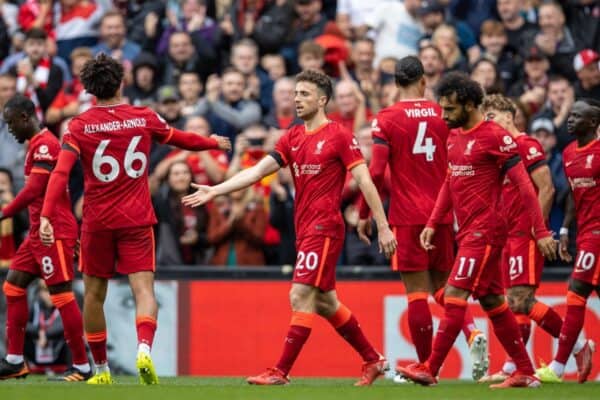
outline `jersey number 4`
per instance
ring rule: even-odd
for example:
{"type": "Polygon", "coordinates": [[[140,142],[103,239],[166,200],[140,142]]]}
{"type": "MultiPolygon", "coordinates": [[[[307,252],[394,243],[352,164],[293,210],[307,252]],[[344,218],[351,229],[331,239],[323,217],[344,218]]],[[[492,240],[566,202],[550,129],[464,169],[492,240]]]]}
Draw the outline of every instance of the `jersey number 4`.
{"type": "Polygon", "coordinates": [[[434,155],[436,148],[431,137],[425,137],[426,132],[427,128],[427,121],[421,121],[418,126],[417,137],[413,146],[413,154],[426,154],[426,161],[431,162],[434,160],[434,155]]]}
{"type": "MultiPolygon", "coordinates": [[[[104,155],[105,150],[110,145],[110,140],[102,140],[95,151],[92,163],[93,174],[102,182],[111,182],[118,178],[120,171],[120,165],[116,158],[109,155],[104,155]]],[[[131,141],[126,151],[124,161],[124,168],[127,175],[134,179],[141,177],[144,173],[147,163],[147,156],[143,153],[135,150],[141,139],[141,136],[134,136],[131,141]],[[136,168],[133,165],[135,161],[139,161],[141,165],[136,168]]]]}

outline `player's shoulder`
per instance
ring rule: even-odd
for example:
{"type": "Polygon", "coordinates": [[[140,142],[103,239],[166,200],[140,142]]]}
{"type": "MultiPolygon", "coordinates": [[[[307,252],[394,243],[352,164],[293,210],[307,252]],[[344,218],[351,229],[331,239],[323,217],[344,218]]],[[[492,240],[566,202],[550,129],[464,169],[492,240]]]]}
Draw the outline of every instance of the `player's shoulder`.
{"type": "Polygon", "coordinates": [[[575,140],[568,144],[563,150],[563,159],[567,156],[569,156],[575,153],[577,149],[577,141],[575,140]]]}
{"type": "Polygon", "coordinates": [[[532,148],[537,150],[542,149],[542,146],[538,139],[535,138],[526,134],[522,134],[524,135],[517,136],[515,139],[520,147],[522,147],[526,149],[532,149],[532,148]]]}
{"type": "Polygon", "coordinates": [[[36,146],[45,145],[59,145],[59,141],[57,137],[49,130],[45,128],[38,134],[37,134],[31,144],[36,146]]]}

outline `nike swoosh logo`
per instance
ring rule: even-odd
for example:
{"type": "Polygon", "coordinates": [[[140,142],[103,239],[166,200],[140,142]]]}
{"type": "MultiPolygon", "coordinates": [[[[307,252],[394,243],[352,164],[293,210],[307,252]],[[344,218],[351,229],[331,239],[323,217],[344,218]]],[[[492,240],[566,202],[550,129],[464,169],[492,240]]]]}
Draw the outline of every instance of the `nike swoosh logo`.
{"type": "Polygon", "coordinates": [[[458,281],[462,280],[469,279],[469,277],[454,277],[454,280],[458,281]]]}
{"type": "Polygon", "coordinates": [[[292,151],[296,151],[298,150],[300,146],[292,146],[291,149],[292,151]]]}
{"type": "Polygon", "coordinates": [[[296,273],[297,277],[302,277],[307,275],[311,272],[306,272],[302,273],[297,273],[297,275],[296,273]]]}
{"type": "Polygon", "coordinates": [[[568,162],[567,163],[566,161],[565,166],[568,167],[574,162],[572,161],[568,162]]]}

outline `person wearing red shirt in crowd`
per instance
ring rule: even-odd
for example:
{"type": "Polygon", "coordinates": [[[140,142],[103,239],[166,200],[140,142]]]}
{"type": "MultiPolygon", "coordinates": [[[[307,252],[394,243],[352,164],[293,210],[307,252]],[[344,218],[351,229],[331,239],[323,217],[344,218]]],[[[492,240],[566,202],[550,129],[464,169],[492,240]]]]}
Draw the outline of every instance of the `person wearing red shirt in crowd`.
{"type": "Polygon", "coordinates": [[[40,237],[44,243],[53,244],[55,239],[54,227],[60,220],[55,211],[59,193],[65,191],[71,169],[80,157],[84,176],[84,202],[82,224],[80,265],[85,278],[84,311],[86,336],[97,368],[96,374],[87,382],[93,384],[108,384],[113,383],[106,357],[106,324],[103,307],[109,279],[117,272],[128,276],[136,305],[138,345],[137,366],[142,384],[157,384],[158,380],[150,354],[156,328],[157,305],[153,290],[155,263],[153,226],[157,221],[152,207],[148,182],[148,157],[153,140],[196,151],[218,148],[228,150],[232,147],[228,139],[218,136],[204,137],[172,128],[153,111],[145,107],[135,107],[122,103],[120,93],[124,72],[120,63],[103,53],[85,64],[81,73],[81,81],[86,91],[97,97],[97,105],[71,120],[63,137],[63,148],[60,153],[57,166],[51,175],[41,214],[40,237]]]}
{"type": "Polygon", "coordinates": [[[497,337],[508,354],[516,364],[516,371],[502,383],[490,386],[494,388],[521,387],[538,387],[541,383],[534,375],[533,367],[522,340],[517,322],[504,297],[504,287],[502,283],[501,254],[508,232],[508,223],[505,219],[501,199],[502,184],[506,176],[518,189],[522,200],[526,205],[536,241],[543,255],[551,260],[555,259],[556,244],[546,227],[533,186],[520,159],[516,143],[510,133],[492,121],[486,121],[478,108],[483,100],[483,91],[480,85],[461,73],[454,72],[445,75],[436,89],[445,122],[452,129],[447,144],[449,169],[432,213],[420,238],[422,246],[427,252],[435,249],[435,236],[450,211],[454,211],[459,227],[457,235],[458,251],[445,291],[444,302],[445,312],[435,339],[430,357],[426,362],[398,368],[402,374],[412,380],[423,385],[435,384],[440,369],[454,343],[462,325],[467,308],[467,298],[472,295],[478,300],[490,319],[497,337]]]}
{"type": "MultiPolygon", "coordinates": [[[[567,311],[559,336],[559,346],[553,361],[548,365],[537,370],[537,374],[543,382],[561,382],[568,356],[577,350],[578,337],[583,327],[586,310],[587,299],[594,290],[600,295],[600,238],[598,234],[600,230],[600,209],[598,205],[600,198],[600,141],[597,134],[600,123],[600,101],[593,99],[580,99],[573,105],[567,120],[567,131],[576,137],[576,141],[568,145],[563,152],[563,164],[571,189],[575,207],[568,210],[561,228],[559,253],[562,259],[567,262],[574,261],[568,251],[568,229],[575,215],[577,226],[577,254],[566,297],[567,311]]],[[[585,383],[591,371],[594,343],[588,340],[581,351],[585,356],[577,359],[578,383],[585,383]]]]}
{"type": "MultiPolygon", "coordinates": [[[[424,67],[418,57],[407,56],[396,63],[395,79],[398,90],[399,101],[378,113],[372,124],[372,131],[375,143],[370,171],[376,186],[380,188],[383,183],[386,166],[390,164],[392,179],[389,218],[398,242],[403,244],[392,257],[392,269],[400,272],[409,297],[408,312],[409,327],[420,363],[426,361],[430,357],[433,332],[432,318],[428,303],[430,292],[439,304],[444,304],[444,288],[454,260],[454,237],[452,214],[445,215],[438,226],[434,250],[428,252],[421,247],[419,237],[433,209],[437,195],[444,181],[447,169],[447,157],[445,145],[448,135],[448,128],[441,117],[442,112],[439,105],[425,99],[426,81],[424,67]]],[[[463,326],[463,330],[472,355],[473,367],[472,373],[475,381],[487,373],[488,362],[487,339],[481,331],[475,328],[473,317],[467,312],[463,326]]],[[[360,212],[361,221],[358,228],[359,235],[364,241],[369,242],[371,223],[368,218],[368,209],[363,202],[360,212]]]]}
{"type": "MultiPolygon", "coordinates": [[[[521,199],[518,188],[506,177],[503,185],[502,198],[506,208],[506,218],[511,224],[506,244],[503,251],[502,264],[504,279],[509,305],[517,319],[524,343],[527,344],[531,329],[531,320],[533,320],[553,337],[558,339],[563,320],[554,309],[539,301],[535,296],[536,290],[540,283],[544,264],[544,258],[536,246],[531,224],[525,204],[521,199]]],[[[534,138],[518,130],[515,125],[516,106],[511,100],[501,95],[490,95],[483,100],[482,109],[487,119],[494,121],[510,132],[518,147],[518,151],[538,195],[538,200],[545,220],[547,220],[552,206],[554,194],[551,172],[547,164],[545,153],[540,143],[534,138]]],[[[490,376],[482,378],[481,382],[496,382],[506,380],[516,369],[513,360],[507,360],[503,366],[501,371],[490,376]]],[[[581,360],[586,359],[591,363],[591,357],[585,353],[592,348],[585,345],[586,341],[581,339],[574,354],[579,366],[581,360]]]]}
{"type": "Polygon", "coordinates": [[[78,227],[70,207],[70,198],[66,187],[56,193],[55,212],[57,218],[55,226],[55,242],[48,247],[41,243],[38,232],[43,199],[49,183],[50,172],[56,167],[60,148],[59,140],[49,131],[40,127],[34,103],[24,95],[16,95],[4,105],[4,118],[11,132],[20,144],[29,141],[29,147],[25,162],[26,185],[13,200],[0,211],[0,220],[12,216],[27,207],[30,218],[30,230],[28,236],[19,248],[10,265],[8,276],[2,288],[7,300],[7,333],[8,345],[6,357],[0,360],[0,379],[25,377],[29,374],[29,370],[23,359],[25,329],[28,319],[27,288],[33,281],[40,277],[45,281],[49,289],[52,301],[58,309],[63,321],[65,337],[73,356],[73,366],[55,380],[65,381],[84,381],[92,376],[83,338],[83,327],[81,313],[72,290],[74,251],[78,234],[78,227]]]}
{"type": "Polygon", "coordinates": [[[337,123],[328,121],[324,110],[332,94],[331,80],[327,75],[309,69],[296,76],[295,100],[297,114],[305,123],[291,128],[279,139],[274,150],[255,165],[241,171],[226,181],[214,187],[195,185],[197,192],[184,198],[184,204],[194,206],[205,204],[218,196],[233,192],[252,185],[267,176],[288,165],[292,173],[296,190],[294,216],[297,235],[296,247],[298,252],[290,295],[292,318],[281,358],[276,366],[259,375],[247,378],[247,383],[261,385],[283,385],[289,383],[289,372],[311,332],[316,314],[326,318],[343,338],[360,354],[364,361],[362,378],[355,385],[362,386],[369,385],[388,368],[385,358],[376,351],[366,338],[357,320],[350,310],[338,301],[335,288],[335,276],[336,264],[342,250],[345,229],[340,209],[342,191],[348,169],[353,175],[375,217],[379,231],[379,249],[389,257],[396,250],[396,242],[388,226],[383,207],[368,172],[357,142],[350,132],[337,123]]]}
{"type": "Polygon", "coordinates": [[[329,114],[327,117],[331,120],[339,123],[347,129],[354,133],[359,131],[362,127],[370,121],[373,115],[367,106],[365,97],[357,83],[349,79],[345,80],[341,80],[336,84],[334,100],[337,107],[337,111],[329,114]]]}

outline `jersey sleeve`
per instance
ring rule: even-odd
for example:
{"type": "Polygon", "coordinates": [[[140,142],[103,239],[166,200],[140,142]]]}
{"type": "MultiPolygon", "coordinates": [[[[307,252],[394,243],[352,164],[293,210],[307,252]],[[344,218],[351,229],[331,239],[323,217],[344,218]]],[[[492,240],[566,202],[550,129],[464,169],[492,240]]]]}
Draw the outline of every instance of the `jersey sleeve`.
{"type": "Polygon", "coordinates": [[[60,146],[57,141],[45,140],[42,137],[40,140],[36,141],[30,150],[32,165],[31,173],[50,173],[56,164],[60,150],[60,146]]]}
{"type": "Polygon", "coordinates": [[[77,139],[75,134],[77,127],[75,120],[71,120],[68,125],[66,130],[63,135],[62,140],[62,149],[68,150],[74,152],[78,155],[80,154],[80,145],[77,139]]]}
{"type": "Polygon", "coordinates": [[[146,127],[150,132],[154,140],[160,143],[165,143],[169,141],[175,130],[160,116],[155,112],[149,109],[148,108],[146,116],[146,127]]]}
{"type": "Polygon", "coordinates": [[[275,148],[270,154],[278,163],[282,168],[288,165],[290,160],[290,146],[289,142],[290,130],[288,130],[285,134],[280,137],[275,146],[275,148]]]}
{"type": "Polygon", "coordinates": [[[531,138],[523,143],[523,148],[521,148],[521,157],[525,167],[528,173],[532,172],[539,167],[547,164],[546,156],[542,147],[540,143],[536,139],[531,138]]]}
{"type": "Polygon", "coordinates": [[[340,159],[348,171],[354,167],[365,162],[360,149],[359,143],[349,131],[344,131],[339,134],[338,150],[340,159]]]}
{"type": "Polygon", "coordinates": [[[507,170],[517,164],[520,160],[520,156],[517,143],[509,132],[497,126],[491,129],[491,136],[489,142],[488,152],[493,157],[500,168],[507,170]]]}
{"type": "Polygon", "coordinates": [[[384,117],[381,113],[378,113],[376,117],[372,120],[371,125],[371,131],[373,139],[375,144],[379,144],[390,145],[390,137],[388,133],[386,121],[384,117]]]}

